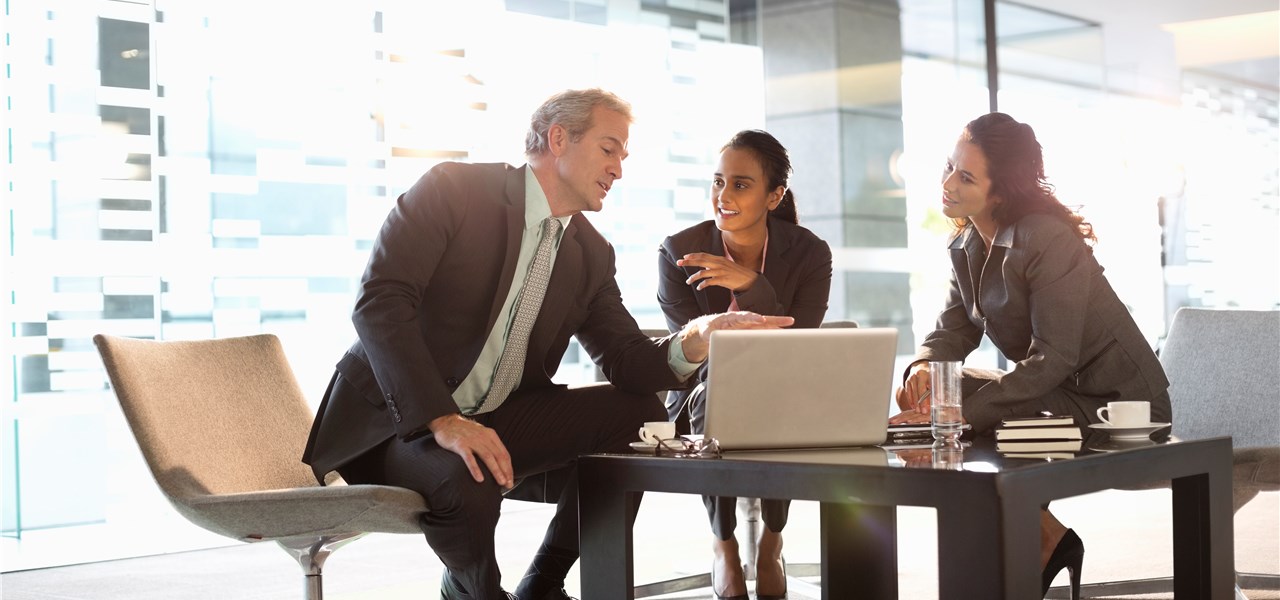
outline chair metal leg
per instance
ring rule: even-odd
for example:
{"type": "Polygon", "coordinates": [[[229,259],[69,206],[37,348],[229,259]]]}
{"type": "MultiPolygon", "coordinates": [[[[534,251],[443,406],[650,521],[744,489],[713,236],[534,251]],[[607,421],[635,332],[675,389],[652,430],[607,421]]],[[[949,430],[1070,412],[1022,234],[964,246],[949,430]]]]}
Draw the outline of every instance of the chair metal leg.
{"type": "Polygon", "coordinates": [[[742,537],[739,541],[739,548],[743,550],[741,557],[744,562],[744,573],[746,581],[752,581],[756,579],[757,546],[762,530],[761,507],[760,498],[743,498],[739,497],[737,505],[739,520],[744,523],[742,537]]]}
{"type": "Polygon", "coordinates": [[[327,536],[303,536],[276,540],[279,545],[295,559],[304,571],[304,600],[323,600],[322,567],[328,556],[342,546],[363,536],[365,533],[350,533],[327,536]]]}
{"type": "Polygon", "coordinates": [[[710,573],[702,573],[658,582],[634,586],[633,597],[637,599],[670,594],[698,589],[709,588],[713,585],[710,573]]]}

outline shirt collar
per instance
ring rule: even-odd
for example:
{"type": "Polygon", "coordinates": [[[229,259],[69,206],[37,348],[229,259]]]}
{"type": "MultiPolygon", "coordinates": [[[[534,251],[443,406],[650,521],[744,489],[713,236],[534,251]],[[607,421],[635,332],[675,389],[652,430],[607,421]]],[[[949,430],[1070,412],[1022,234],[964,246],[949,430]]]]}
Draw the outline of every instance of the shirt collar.
{"type": "MultiPolygon", "coordinates": [[[[969,224],[952,238],[949,248],[954,250],[963,248],[968,246],[970,242],[980,242],[980,235],[972,224],[969,224]]],[[[1016,224],[1000,226],[993,240],[992,245],[1007,248],[1012,248],[1016,224]]]]}
{"type": "Polygon", "coordinates": [[[1012,247],[1016,223],[1012,224],[1006,225],[1001,225],[993,239],[992,245],[1008,248],[1012,247]]]}
{"type": "MultiPolygon", "coordinates": [[[[526,229],[540,229],[542,221],[552,216],[548,200],[530,165],[525,165],[525,209],[524,220],[526,229]]],[[[560,234],[562,236],[572,217],[572,216],[555,217],[561,223],[560,234]]]]}

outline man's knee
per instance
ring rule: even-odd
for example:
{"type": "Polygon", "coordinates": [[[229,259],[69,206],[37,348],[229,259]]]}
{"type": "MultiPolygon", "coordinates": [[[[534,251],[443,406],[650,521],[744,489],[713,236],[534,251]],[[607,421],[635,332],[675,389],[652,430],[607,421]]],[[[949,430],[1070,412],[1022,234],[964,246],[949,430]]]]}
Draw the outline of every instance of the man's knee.
{"type": "Polygon", "coordinates": [[[669,415],[664,403],[655,396],[649,395],[649,397],[639,400],[643,414],[642,422],[655,421],[665,421],[669,419],[669,415]]]}
{"type": "Polygon", "coordinates": [[[499,517],[502,494],[491,473],[481,463],[480,467],[485,479],[481,482],[476,482],[463,462],[459,459],[457,467],[439,481],[425,496],[430,510],[424,517],[427,522],[464,518],[477,524],[496,523],[499,517]]]}
{"type": "Polygon", "coordinates": [[[630,408],[632,419],[637,425],[652,421],[667,421],[669,417],[664,403],[654,394],[640,394],[618,391],[617,393],[626,397],[620,398],[621,402],[630,408]]]}

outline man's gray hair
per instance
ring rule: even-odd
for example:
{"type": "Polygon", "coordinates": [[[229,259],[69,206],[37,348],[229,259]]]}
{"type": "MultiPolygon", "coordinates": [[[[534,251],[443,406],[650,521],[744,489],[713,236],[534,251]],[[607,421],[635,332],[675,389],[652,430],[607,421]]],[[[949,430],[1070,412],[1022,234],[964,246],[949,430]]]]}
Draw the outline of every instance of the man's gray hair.
{"type": "Polygon", "coordinates": [[[633,120],[630,104],[615,94],[599,88],[593,88],[582,90],[566,90],[547,99],[532,115],[529,130],[526,136],[525,153],[528,158],[539,155],[549,150],[548,132],[551,126],[558,123],[568,131],[570,141],[577,142],[592,125],[592,114],[595,107],[599,106],[623,115],[629,123],[633,120]]]}

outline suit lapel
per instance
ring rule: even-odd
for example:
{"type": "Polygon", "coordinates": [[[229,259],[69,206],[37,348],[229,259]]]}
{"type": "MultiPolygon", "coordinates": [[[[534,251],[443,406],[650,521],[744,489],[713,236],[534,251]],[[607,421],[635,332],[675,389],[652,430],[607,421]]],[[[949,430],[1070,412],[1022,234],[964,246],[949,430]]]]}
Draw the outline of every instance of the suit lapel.
{"type": "Polygon", "coordinates": [[[771,217],[768,222],[769,230],[768,246],[766,251],[763,275],[775,290],[781,290],[788,277],[790,268],[789,262],[784,258],[792,243],[788,230],[783,227],[775,227],[771,217]]]}

